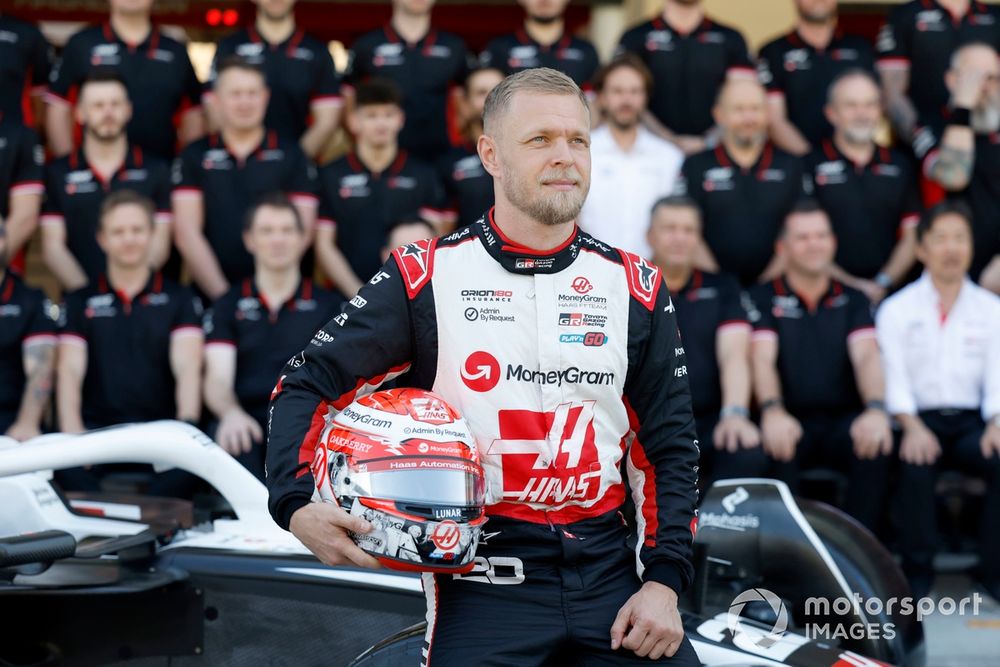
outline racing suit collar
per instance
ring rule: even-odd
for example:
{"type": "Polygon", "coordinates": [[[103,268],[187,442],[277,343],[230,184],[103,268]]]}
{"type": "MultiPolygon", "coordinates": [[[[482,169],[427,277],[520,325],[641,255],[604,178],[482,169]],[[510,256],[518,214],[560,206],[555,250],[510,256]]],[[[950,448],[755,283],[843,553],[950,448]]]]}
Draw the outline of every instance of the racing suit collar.
{"type": "Polygon", "coordinates": [[[555,248],[542,251],[520,246],[505,236],[497,226],[494,220],[494,207],[474,225],[474,227],[486,250],[508,272],[522,274],[541,274],[556,273],[563,270],[573,263],[580,251],[578,240],[580,233],[578,226],[574,223],[572,234],[564,243],[555,248]]]}

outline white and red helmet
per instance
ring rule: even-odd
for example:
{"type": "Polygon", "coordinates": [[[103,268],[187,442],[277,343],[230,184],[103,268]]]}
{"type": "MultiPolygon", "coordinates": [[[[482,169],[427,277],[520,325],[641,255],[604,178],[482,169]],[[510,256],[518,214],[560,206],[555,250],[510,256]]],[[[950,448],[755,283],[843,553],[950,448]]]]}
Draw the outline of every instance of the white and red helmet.
{"type": "Polygon", "coordinates": [[[350,534],[359,547],[391,569],[460,573],[471,569],[485,515],[485,480],[474,439],[463,418],[437,394],[408,387],[379,391],[358,399],[328,422],[320,437],[312,467],[319,497],[371,522],[375,528],[367,534],[350,534]]]}

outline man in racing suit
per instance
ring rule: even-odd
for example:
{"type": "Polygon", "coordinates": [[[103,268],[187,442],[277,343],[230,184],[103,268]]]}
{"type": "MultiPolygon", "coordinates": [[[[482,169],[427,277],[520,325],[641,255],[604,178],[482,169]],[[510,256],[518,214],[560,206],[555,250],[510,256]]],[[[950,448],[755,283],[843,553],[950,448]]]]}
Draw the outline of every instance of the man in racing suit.
{"type": "Polygon", "coordinates": [[[346,530],[369,532],[369,523],[328,504],[310,502],[314,483],[309,467],[325,417],[387,381],[436,391],[464,416],[475,434],[487,478],[487,521],[473,571],[465,575],[424,575],[428,628],[423,653],[424,665],[646,664],[652,658],[673,665],[699,664],[680,622],[676,597],[691,581],[690,547],[696,522],[697,447],[684,356],[669,295],[657,268],[639,257],[612,248],[580,231],[574,223],[590,185],[589,118],[585,97],[567,76],[543,67],[515,74],[493,89],[484,111],[485,133],[477,145],[484,166],[495,179],[496,206],[478,222],[443,238],[401,246],[360,292],[283,370],[272,396],[267,463],[270,511],[279,525],[290,530],[325,563],[377,567],[376,561],[352,544],[346,530]],[[621,459],[636,507],[636,552],[626,548],[627,530],[621,512],[625,497],[621,459]]]}

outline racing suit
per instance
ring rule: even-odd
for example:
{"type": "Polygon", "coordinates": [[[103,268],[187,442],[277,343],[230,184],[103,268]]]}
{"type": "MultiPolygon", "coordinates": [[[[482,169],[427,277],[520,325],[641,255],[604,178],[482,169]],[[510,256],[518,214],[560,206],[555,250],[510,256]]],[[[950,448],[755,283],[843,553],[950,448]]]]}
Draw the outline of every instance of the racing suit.
{"type": "MultiPolygon", "coordinates": [[[[561,247],[542,252],[518,246],[498,230],[490,214],[449,236],[400,247],[365,287],[285,366],[271,398],[267,455],[268,508],[279,525],[287,529],[292,514],[311,500],[314,482],[309,467],[325,418],[386,381],[432,390],[451,403],[468,422],[477,441],[487,481],[487,521],[473,571],[465,575],[422,575],[429,608],[424,664],[549,664],[582,660],[586,664],[645,662],[626,649],[610,651],[610,628],[619,609],[644,581],[657,581],[680,593],[693,579],[689,555],[696,523],[697,446],[684,355],[669,295],[658,269],[636,256],[609,247],[577,229],[561,247]],[[623,468],[636,506],[636,550],[628,550],[622,508],[626,496],[623,468]]],[[[698,664],[686,638],[670,664],[698,664]]]]}

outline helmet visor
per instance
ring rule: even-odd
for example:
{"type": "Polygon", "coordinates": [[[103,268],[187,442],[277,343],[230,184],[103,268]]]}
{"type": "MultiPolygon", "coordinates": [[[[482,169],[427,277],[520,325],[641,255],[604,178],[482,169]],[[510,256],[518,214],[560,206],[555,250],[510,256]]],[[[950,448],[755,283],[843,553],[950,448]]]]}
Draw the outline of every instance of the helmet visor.
{"type": "Polygon", "coordinates": [[[370,497],[396,501],[459,506],[480,506],[484,504],[484,479],[482,469],[476,464],[466,461],[438,459],[401,459],[360,464],[358,471],[352,474],[354,486],[370,497]]]}

